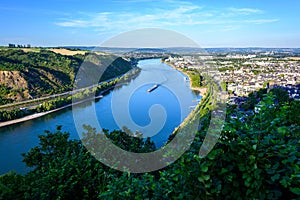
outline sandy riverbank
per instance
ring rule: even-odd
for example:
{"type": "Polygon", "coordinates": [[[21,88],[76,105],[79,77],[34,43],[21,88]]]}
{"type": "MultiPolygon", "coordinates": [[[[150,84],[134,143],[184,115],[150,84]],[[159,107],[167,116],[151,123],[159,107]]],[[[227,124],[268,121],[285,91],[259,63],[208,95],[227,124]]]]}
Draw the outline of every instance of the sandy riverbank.
{"type": "MultiPolygon", "coordinates": [[[[111,90],[112,89],[110,88],[106,90],[101,92],[101,95],[100,95],[91,99],[85,99],[81,101],[79,101],[75,103],[69,104],[59,108],[54,109],[49,111],[38,113],[37,113],[23,117],[18,119],[6,121],[4,122],[0,122],[0,128],[3,127],[19,123],[34,119],[41,117],[54,112],[64,109],[68,107],[70,107],[74,105],[80,104],[84,102],[92,100],[101,98],[103,97],[102,94],[108,91],[109,90],[111,90]]],[[[119,85],[117,85],[111,88],[117,87],[119,87],[126,83],[122,83],[119,85]]],[[[134,79],[138,73],[137,74],[131,77],[132,78],[134,79]]],[[[132,71],[131,69],[130,71],[126,73],[126,74],[132,71]]]]}
{"type": "Polygon", "coordinates": [[[202,87],[204,88],[196,87],[192,87],[192,83],[191,78],[188,74],[179,68],[178,68],[172,64],[167,62],[165,62],[161,61],[164,63],[181,72],[187,76],[189,80],[190,84],[190,88],[195,91],[199,92],[201,96],[205,96],[207,91],[207,88],[206,88],[202,87]]]}
{"type": "Polygon", "coordinates": [[[73,103],[69,104],[59,108],[54,109],[49,111],[38,113],[37,113],[30,115],[17,119],[4,122],[0,122],[0,128],[2,127],[11,125],[23,122],[34,119],[44,116],[51,113],[56,112],[60,110],[62,110],[69,107],[79,104],[92,100],[97,99],[99,99],[103,97],[104,96],[100,95],[94,98],[90,98],[86,99],[73,103]]]}
{"type": "MultiPolygon", "coordinates": [[[[72,107],[70,106],[75,105],[88,101],[86,100],[88,99],[81,101],[74,104],[69,104],[65,106],[48,111],[40,113],[37,113],[30,115],[17,119],[4,122],[0,122],[0,128],[3,127],[19,123],[27,121],[41,117],[54,112],[64,109],[68,107],[72,107]]],[[[176,68],[176,67],[169,63],[163,62],[175,69],[180,71],[185,74],[189,78],[190,82],[190,87],[191,89],[200,93],[200,95],[204,96],[206,94],[207,90],[207,88],[202,88],[192,87],[191,79],[188,74],[179,69],[176,68]]],[[[95,97],[98,98],[100,97],[95,97]]]]}
{"type": "Polygon", "coordinates": [[[207,88],[202,88],[192,87],[190,82],[190,88],[195,91],[199,92],[201,95],[201,96],[205,96],[206,92],[207,92],[207,88]]]}
{"type": "Polygon", "coordinates": [[[48,111],[40,113],[37,113],[30,115],[17,119],[4,122],[0,122],[0,127],[8,126],[11,125],[23,122],[34,119],[41,117],[46,115],[63,109],[69,107],[73,105],[71,104],[64,106],[63,107],[48,111]]]}

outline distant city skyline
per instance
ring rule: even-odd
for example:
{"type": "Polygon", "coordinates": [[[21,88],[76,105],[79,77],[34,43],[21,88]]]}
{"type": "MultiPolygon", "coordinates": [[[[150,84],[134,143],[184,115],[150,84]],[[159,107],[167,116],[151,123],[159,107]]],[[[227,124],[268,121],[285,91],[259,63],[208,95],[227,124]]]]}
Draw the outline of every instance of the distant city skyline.
{"type": "Polygon", "coordinates": [[[188,37],[204,48],[235,47],[300,48],[300,29],[299,14],[300,2],[296,0],[279,1],[265,0],[249,0],[239,1],[235,0],[211,1],[148,0],[92,0],[88,1],[74,0],[56,0],[30,1],[2,0],[0,4],[0,22],[1,26],[0,37],[0,46],[6,46],[10,43],[37,46],[97,46],[108,39],[125,32],[143,28],[157,28],[175,31],[188,37]]]}

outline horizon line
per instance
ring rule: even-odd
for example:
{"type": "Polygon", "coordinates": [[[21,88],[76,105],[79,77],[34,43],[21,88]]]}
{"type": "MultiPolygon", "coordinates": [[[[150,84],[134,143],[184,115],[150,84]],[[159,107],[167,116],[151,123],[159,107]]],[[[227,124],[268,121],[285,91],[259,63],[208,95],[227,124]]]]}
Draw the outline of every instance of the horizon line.
{"type": "MultiPolygon", "coordinates": [[[[180,48],[201,49],[213,49],[211,48],[220,49],[226,49],[224,48],[233,49],[245,49],[249,48],[256,49],[254,48],[261,49],[299,49],[300,47],[277,47],[257,46],[247,46],[243,47],[235,46],[219,46],[213,47],[215,46],[199,47],[188,47],[184,46],[172,47],[109,47],[105,46],[89,45],[61,45],[63,46],[55,45],[43,45],[39,46],[37,45],[33,45],[35,46],[30,46],[30,48],[72,48],[79,47],[98,48],[108,48],[115,49],[113,48],[124,49],[155,49],[153,48],[160,49],[180,48]]],[[[7,45],[0,45],[0,47],[10,47],[7,45]]],[[[18,45],[24,45],[26,46],[28,44],[15,44],[18,45]]],[[[14,47],[17,48],[23,48],[23,47],[14,47]]],[[[25,47],[24,48],[28,48],[29,47],[25,47]]]]}

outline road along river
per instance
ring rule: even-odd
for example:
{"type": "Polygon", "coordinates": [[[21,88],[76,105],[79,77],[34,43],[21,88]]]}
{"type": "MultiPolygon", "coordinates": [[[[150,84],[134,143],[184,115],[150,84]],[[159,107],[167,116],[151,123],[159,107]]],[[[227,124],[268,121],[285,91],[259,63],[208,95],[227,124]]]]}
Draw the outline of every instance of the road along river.
{"type": "Polygon", "coordinates": [[[29,170],[22,161],[21,153],[25,153],[31,148],[38,145],[38,134],[44,134],[44,130],[55,131],[57,125],[62,125],[62,130],[70,133],[72,139],[79,139],[82,132],[76,129],[74,121],[74,115],[82,117],[82,123],[93,126],[93,121],[89,117],[94,108],[97,116],[97,120],[101,127],[109,130],[120,129],[125,125],[134,132],[137,130],[143,133],[143,135],[151,137],[157,147],[162,146],[172,132],[188,115],[197,104],[201,97],[191,89],[185,75],[166,64],[160,62],[160,59],[147,59],[139,62],[138,66],[142,69],[138,77],[133,80],[128,84],[112,91],[101,99],[97,101],[85,102],[75,107],[69,107],[59,111],[28,121],[0,128],[0,174],[13,170],[19,173],[24,173],[29,170]]]}

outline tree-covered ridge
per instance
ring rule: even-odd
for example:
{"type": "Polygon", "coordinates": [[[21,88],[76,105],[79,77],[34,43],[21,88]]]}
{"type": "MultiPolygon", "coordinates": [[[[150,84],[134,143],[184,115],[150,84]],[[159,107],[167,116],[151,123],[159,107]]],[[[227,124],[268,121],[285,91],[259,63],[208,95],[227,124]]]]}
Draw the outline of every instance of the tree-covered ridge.
{"type": "MultiPolygon", "coordinates": [[[[256,104],[252,115],[245,116],[238,108],[230,107],[227,112],[227,118],[220,139],[214,148],[206,157],[201,159],[197,154],[207,131],[210,116],[209,112],[204,115],[201,121],[202,125],[190,149],[176,162],[159,171],[143,174],[137,174],[123,173],[109,168],[99,162],[83,147],[81,142],[76,140],[68,140],[69,135],[59,130],[55,133],[48,133],[40,137],[40,145],[24,155],[24,160],[28,166],[34,167],[32,171],[25,175],[10,173],[0,177],[0,198],[9,199],[145,199],[300,199],[300,119],[298,113],[300,109],[300,102],[292,100],[286,101],[277,100],[276,94],[269,93],[263,95],[262,100],[256,104]]],[[[121,148],[136,152],[148,152],[154,149],[153,143],[144,141],[137,137],[131,137],[121,131],[115,131],[111,133],[104,132],[114,143],[118,144],[121,148]]],[[[90,127],[86,127],[87,135],[91,142],[101,136],[90,127]]]]}
{"type": "MultiPolygon", "coordinates": [[[[66,91],[71,89],[76,71],[82,62],[84,57],[82,55],[66,56],[54,53],[43,49],[38,52],[24,52],[23,50],[15,49],[5,49],[0,51],[0,72],[4,73],[6,71],[17,71],[21,78],[26,80],[26,84],[21,88],[15,86],[18,82],[17,77],[6,77],[6,81],[1,81],[2,86],[6,86],[6,90],[11,91],[6,96],[2,96],[3,99],[20,100],[28,99],[31,97],[37,97],[66,91]],[[17,91],[19,97],[12,95],[13,91],[17,91]],[[11,82],[15,82],[15,84],[11,84],[11,82]]],[[[1,103],[5,105],[5,102],[1,103]]]]}
{"type": "MultiPolygon", "coordinates": [[[[5,90],[0,96],[0,104],[4,104],[10,102],[18,100],[22,100],[59,93],[72,90],[75,77],[78,70],[88,54],[84,55],[77,54],[72,56],[59,54],[46,49],[42,49],[38,51],[30,51],[26,52],[19,49],[2,49],[0,52],[0,72],[3,77],[0,81],[1,90],[5,90]],[[7,72],[17,72],[13,74],[7,72]]],[[[127,61],[116,56],[95,54],[98,62],[94,63],[90,61],[86,61],[91,68],[95,68],[105,70],[102,77],[101,81],[109,79],[123,74],[131,69],[131,64],[127,61]],[[104,64],[108,62],[108,66],[104,64]]]]}
{"type": "Polygon", "coordinates": [[[65,72],[70,72],[74,71],[74,67],[78,66],[78,64],[81,64],[83,58],[81,55],[67,56],[59,54],[49,51],[45,49],[41,49],[41,50],[36,52],[32,51],[25,52],[25,51],[18,49],[5,49],[0,51],[0,63],[1,65],[0,70],[6,70],[4,71],[15,70],[25,70],[32,67],[45,67],[54,69],[65,72]]]}

